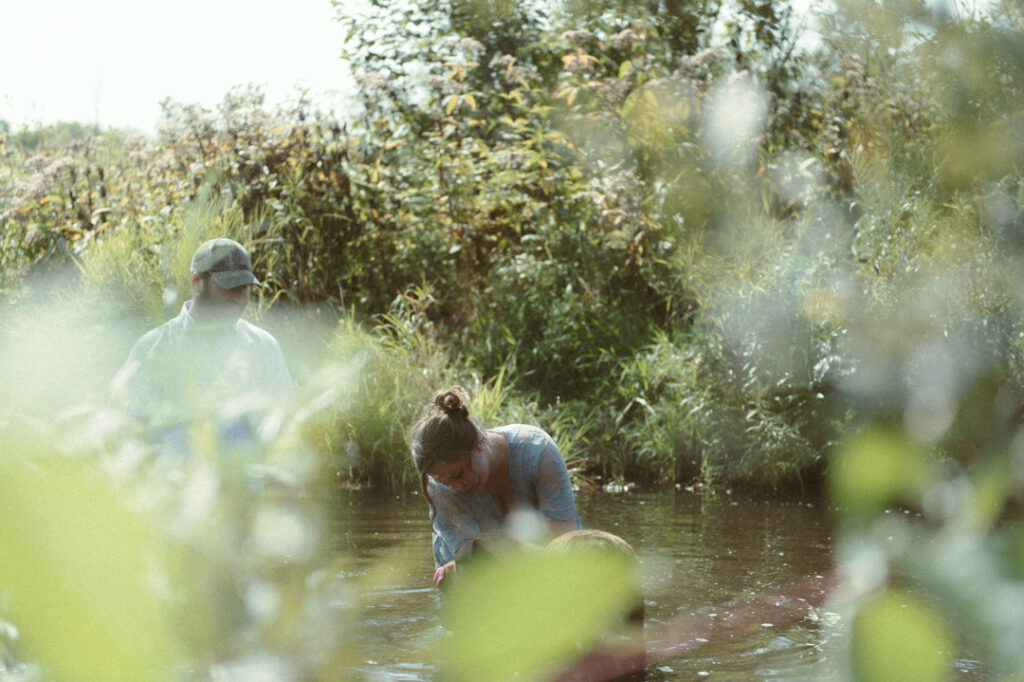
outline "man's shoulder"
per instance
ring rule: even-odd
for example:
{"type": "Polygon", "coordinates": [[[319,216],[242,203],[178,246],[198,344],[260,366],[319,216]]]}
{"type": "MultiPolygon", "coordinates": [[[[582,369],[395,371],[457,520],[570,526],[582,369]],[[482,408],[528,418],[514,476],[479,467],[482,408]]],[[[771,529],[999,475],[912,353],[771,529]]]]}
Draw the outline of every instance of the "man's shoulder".
{"type": "Polygon", "coordinates": [[[144,349],[154,347],[164,342],[180,336],[183,327],[179,318],[175,317],[144,333],[137,341],[135,345],[136,349],[144,349]]]}
{"type": "Polygon", "coordinates": [[[239,319],[236,329],[239,333],[260,343],[275,346],[279,345],[275,337],[270,332],[243,319],[239,319]]]}

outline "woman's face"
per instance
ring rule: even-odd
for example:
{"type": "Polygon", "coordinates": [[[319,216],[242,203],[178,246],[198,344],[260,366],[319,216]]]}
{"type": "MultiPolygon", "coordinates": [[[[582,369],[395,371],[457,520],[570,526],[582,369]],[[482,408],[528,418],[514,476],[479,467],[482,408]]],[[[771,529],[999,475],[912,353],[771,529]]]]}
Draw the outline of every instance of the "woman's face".
{"type": "Polygon", "coordinates": [[[429,469],[428,474],[436,481],[457,492],[482,493],[488,479],[489,467],[481,443],[474,450],[471,455],[458,460],[437,462],[429,469]]]}

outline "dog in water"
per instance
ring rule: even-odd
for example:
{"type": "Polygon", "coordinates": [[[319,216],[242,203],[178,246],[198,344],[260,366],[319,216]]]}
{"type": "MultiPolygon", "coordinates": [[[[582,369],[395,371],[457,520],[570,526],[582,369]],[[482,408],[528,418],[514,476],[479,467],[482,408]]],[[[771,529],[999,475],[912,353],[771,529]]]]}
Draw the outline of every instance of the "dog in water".
{"type": "MultiPolygon", "coordinates": [[[[644,613],[643,595],[636,577],[637,555],[629,543],[615,534],[594,528],[566,532],[542,547],[526,543],[504,530],[482,532],[462,545],[456,553],[455,568],[440,584],[451,597],[465,596],[463,582],[486,575],[483,585],[489,586],[472,598],[473,604],[486,604],[484,610],[518,612],[517,622],[533,633],[545,632],[542,641],[565,640],[566,648],[558,671],[547,671],[553,680],[631,679],[624,676],[644,669],[647,663],[643,637],[644,613]],[[563,620],[566,613],[585,611],[589,605],[595,618],[581,623],[582,630],[566,630],[560,623],[572,623],[574,619],[563,620]],[[599,603],[619,603],[615,613],[593,611],[599,603]],[[508,594],[522,608],[512,609],[502,603],[508,594]],[[527,581],[523,576],[537,570],[539,583],[527,581]],[[506,581],[519,586],[511,593],[503,585],[506,581]],[[549,595],[541,599],[535,592],[549,595]],[[505,572],[493,572],[498,567],[505,572]]],[[[450,624],[452,634],[456,636],[466,628],[478,635],[482,625],[479,612],[476,617],[450,624]]],[[[500,639],[503,632],[499,629],[495,636],[500,639]]]]}
{"type": "MultiPolygon", "coordinates": [[[[542,550],[573,553],[578,552],[594,552],[620,556],[627,559],[631,568],[635,568],[638,561],[635,551],[629,543],[618,535],[600,529],[577,529],[562,534],[548,543],[542,550]]],[[[535,551],[542,548],[523,542],[507,530],[499,529],[481,532],[463,543],[455,554],[456,572],[460,565],[464,568],[472,562],[484,559],[498,559],[512,552],[535,551]]],[[[636,592],[632,600],[633,606],[624,619],[628,624],[642,627],[645,619],[644,601],[640,587],[636,584],[636,592]]],[[[441,585],[447,586],[452,581],[442,581],[441,585]]]]}
{"type": "MultiPolygon", "coordinates": [[[[620,555],[628,560],[631,568],[635,571],[638,561],[635,551],[629,543],[619,536],[606,531],[595,529],[579,529],[566,532],[553,540],[546,546],[547,550],[570,552],[604,552],[614,555],[620,555]]],[[[625,622],[631,625],[642,627],[645,619],[645,609],[642,591],[639,584],[634,584],[635,592],[632,596],[632,607],[625,617],[625,622]]]]}
{"type": "Polygon", "coordinates": [[[450,585],[453,600],[466,596],[462,618],[450,623],[453,642],[458,640],[460,626],[475,646],[449,650],[463,659],[450,666],[456,679],[485,679],[494,656],[506,656],[503,677],[518,675],[558,682],[590,682],[643,679],[647,667],[680,657],[709,642],[732,640],[760,631],[767,623],[777,626],[793,623],[820,609],[842,583],[842,576],[835,571],[783,587],[767,601],[762,593],[726,602],[713,610],[684,611],[667,621],[644,624],[643,596],[634,575],[633,588],[622,572],[603,572],[599,566],[635,566],[637,556],[628,542],[611,533],[591,529],[570,531],[542,547],[524,544],[505,531],[484,533],[465,544],[456,561],[465,567],[464,580],[453,580],[450,585]],[[592,609],[581,619],[579,612],[606,601],[613,594],[622,607],[620,620],[592,609]],[[610,562],[592,562],[585,555],[592,551],[617,559],[610,562]],[[544,653],[530,657],[530,647],[539,643],[544,653]],[[510,629],[510,621],[520,625],[510,629]]]}

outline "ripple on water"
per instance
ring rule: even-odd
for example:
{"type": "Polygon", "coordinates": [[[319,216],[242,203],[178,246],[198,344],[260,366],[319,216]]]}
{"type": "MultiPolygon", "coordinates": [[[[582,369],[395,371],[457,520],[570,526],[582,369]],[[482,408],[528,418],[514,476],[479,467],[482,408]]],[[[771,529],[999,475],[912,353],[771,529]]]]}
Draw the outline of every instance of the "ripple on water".
{"type": "MultiPolygon", "coordinates": [[[[825,571],[831,564],[831,531],[826,511],[801,504],[768,504],[729,497],[710,501],[688,492],[651,493],[632,492],[578,496],[578,505],[584,526],[609,529],[627,539],[638,552],[649,626],[686,612],[721,613],[729,600],[761,594],[825,571]]],[[[349,605],[358,621],[354,633],[365,664],[355,670],[357,678],[378,680],[425,680],[438,674],[431,652],[442,635],[438,610],[440,601],[430,582],[433,566],[425,507],[419,497],[368,499],[373,494],[359,493],[362,497],[347,506],[337,532],[335,545],[347,565],[335,578],[348,584],[366,583],[358,604],[349,605]]],[[[718,642],[697,636],[687,654],[646,671],[646,681],[706,679],[811,679],[831,677],[826,642],[838,623],[824,619],[806,619],[786,628],[766,627],[736,641],[718,642]]]]}

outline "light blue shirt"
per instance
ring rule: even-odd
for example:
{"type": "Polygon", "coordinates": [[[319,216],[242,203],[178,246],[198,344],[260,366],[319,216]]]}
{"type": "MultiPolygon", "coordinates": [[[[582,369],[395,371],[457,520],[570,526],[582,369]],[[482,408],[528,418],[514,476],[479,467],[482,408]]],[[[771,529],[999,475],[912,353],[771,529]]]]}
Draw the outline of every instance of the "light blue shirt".
{"type": "Polygon", "coordinates": [[[179,315],[142,336],[135,344],[128,358],[113,379],[111,392],[116,404],[134,414],[147,417],[154,426],[167,426],[184,422],[194,416],[221,415],[231,417],[246,415],[257,418],[273,409],[289,409],[294,397],[292,381],[279,345],[271,334],[241,319],[222,329],[209,330],[199,327],[189,313],[191,301],[186,301],[179,315]]]}
{"type": "MultiPolygon", "coordinates": [[[[579,528],[580,521],[575,505],[569,474],[557,445],[545,431],[536,426],[513,424],[489,430],[504,435],[507,445],[508,465],[516,510],[534,510],[546,517],[560,521],[573,520],[579,528]]],[[[428,482],[428,491],[436,508],[433,547],[436,568],[454,559],[454,554],[463,543],[480,532],[500,528],[505,520],[494,499],[485,491],[480,493],[456,492],[430,478],[428,482]]]]}

